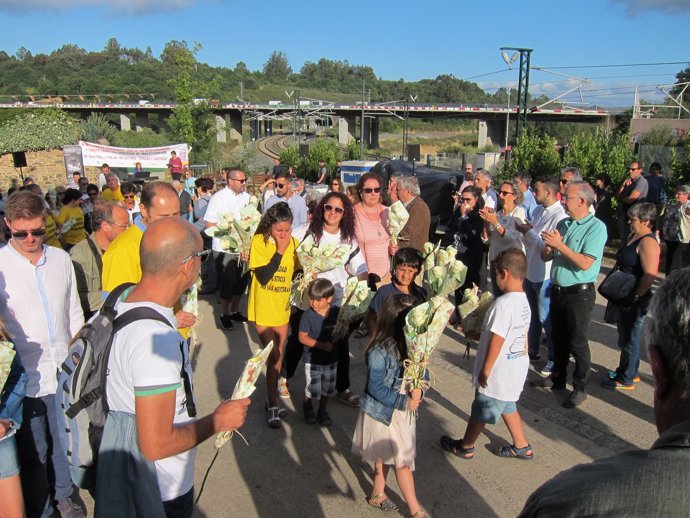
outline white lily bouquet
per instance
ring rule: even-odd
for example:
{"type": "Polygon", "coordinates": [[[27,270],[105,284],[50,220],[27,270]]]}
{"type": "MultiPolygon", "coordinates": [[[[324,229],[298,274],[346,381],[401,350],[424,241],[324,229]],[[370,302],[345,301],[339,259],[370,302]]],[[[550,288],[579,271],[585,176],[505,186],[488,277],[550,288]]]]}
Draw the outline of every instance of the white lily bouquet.
{"type": "Polygon", "coordinates": [[[370,290],[366,280],[358,281],[356,277],[350,277],[347,282],[344,293],[343,301],[333,333],[333,343],[341,340],[346,334],[350,324],[359,318],[365,315],[374,296],[374,292],[370,290]]]}
{"type": "Polygon", "coordinates": [[[404,332],[408,345],[408,358],[403,363],[404,370],[403,377],[403,382],[410,391],[417,388],[425,389],[429,387],[429,382],[426,375],[431,354],[437,345],[454,310],[453,304],[444,297],[434,296],[430,300],[412,308],[408,313],[405,320],[404,332]]]}
{"type": "Polygon", "coordinates": [[[468,338],[477,339],[481,333],[484,318],[494,299],[493,295],[488,291],[479,294],[479,289],[475,284],[473,287],[465,290],[463,296],[462,303],[457,307],[464,333],[468,338]]]}
{"type": "MultiPolygon", "coordinates": [[[[241,375],[236,384],[230,399],[235,400],[249,397],[256,389],[256,383],[269,356],[273,347],[272,340],[267,346],[262,349],[258,349],[252,357],[248,359],[241,375]]],[[[215,447],[219,449],[232,437],[233,431],[223,431],[216,435],[215,447]]]]}
{"type": "Polygon", "coordinates": [[[388,229],[391,237],[390,240],[392,246],[397,246],[398,242],[398,236],[409,220],[409,214],[402,202],[398,200],[389,207],[388,218],[388,229]]]}
{"type": "Polygon", "coordinates": [[[2,321],[0,319],[0,393],[1,393],[9,376],[14,358],[16,354],[13,343],[11,341],[11,336],[9,332],[2,321]]]}
{"type": "Polygon", "coordinates": [[[462,261],[456,259],[457,251],[454,247],[450,246],[443,248],[428,242],[424,246],[424,271],[425,279],[432,295],[445,298],[451,293],[464,284],[467,272],[467,268],[462,261]]]}
{"type": "Polygon", "coordinates": [[[301,274],[296,276],[293,282],[290,303],[301,307],[304,292],[310,283],[318,274],[329,271],[344,265],[347,259],[351,248],[349,244],[333,244],[317,245],[314,240],[311,234],[302,241],[296,250],[297,255],[303,270],[301,274]]]}
{"type": "Polygon", "coordinates": [[[185,291],[182,296],[183,311],[193,314],[196,318],[196,322],[189,330],[186,338],[188,339],[190,355],[192,357],[198,341],[197,331],[200,321],[198,294],[199,286],[201,282],[201,279],[197,279],[188,290],[185,291]]]}
{"type": "Polygon", "coordinates": [[[241,209],[239,219],[235,217],[232,213],[222,213],[216,226],[210,227],[205,230],[206,235],[220,239],[220,242],[223,252],[236,255],[240,263],[242,253],[248,256],[251,244],[251,239],[255,233],[261,219],[261,214],[258,210],[258,200],[255,196],[251,196],[249,204],[241,209]]]}

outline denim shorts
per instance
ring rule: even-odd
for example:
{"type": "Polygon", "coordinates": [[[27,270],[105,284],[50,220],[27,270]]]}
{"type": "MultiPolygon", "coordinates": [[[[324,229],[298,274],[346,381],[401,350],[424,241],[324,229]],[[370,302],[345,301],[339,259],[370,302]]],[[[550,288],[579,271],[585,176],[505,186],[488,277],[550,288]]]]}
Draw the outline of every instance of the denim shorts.
{"type": "Polygon", "coordinates": [[[476,391],[474,400],[472,404],[471,412],[471,416],[477,420],[489,424],[496,424],[502,414],[509,414],[517,412],[516,402],[509,402],[498,400],[483,394],[476,391]]]}
{"type": "Polygon", "coordinates": [[[18,474],[19,474],[20,470],[16,444],[16,435],[11,436],[0,440],[0,479],[9,478],[18,474]]]}

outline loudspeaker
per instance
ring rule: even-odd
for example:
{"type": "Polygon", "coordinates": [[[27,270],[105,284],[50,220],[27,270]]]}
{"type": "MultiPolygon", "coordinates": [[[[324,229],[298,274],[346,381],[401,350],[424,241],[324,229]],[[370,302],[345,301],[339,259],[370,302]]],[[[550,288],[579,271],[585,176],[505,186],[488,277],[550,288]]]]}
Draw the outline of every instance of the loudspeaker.
{"type": "Polygon", "coordinates": [[[27,167],[27,164],[26,155],[24,151],[20,152],[12,152],[14,167],[17,168],[27,167]]]}
{"type": "Polygon", "coordinates": [[[309,145],[307,144],[300,144],[299,147],[299,153],[301,157],[307,157],[309,153],[309,145]]]}
{"type": "Polygon", "coordinates": [[[407,149],[407,155],[408,161],[414,161],[419,162],[420,160],[420,144],[408,144],[407,149]]]}

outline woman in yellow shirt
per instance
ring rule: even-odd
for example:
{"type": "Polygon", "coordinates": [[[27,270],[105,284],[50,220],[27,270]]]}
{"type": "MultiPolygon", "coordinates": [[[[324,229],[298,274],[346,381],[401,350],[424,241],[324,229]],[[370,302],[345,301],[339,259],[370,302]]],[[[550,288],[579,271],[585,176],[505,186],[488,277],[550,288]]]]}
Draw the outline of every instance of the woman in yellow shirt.
{"type": "Polygon", "coordinates": [[[62,238],[65,250],[68,251],[77,243],[86,238],[86,234],[84,224],[84,215],[81,209],[82,196],[80,191],[76,189],[67,189],[62,200],[62,206],[56,218],[56,222],[63,227],[62,238]]]}
{"type": "Polygon", "coordinates": [[[294,252],[298,244],[291,234],[293,216],[287,203],[281,202],[269,208],[263,217],[251,242],[249,265],[252,278],[248,303],[248,319],[254,323],[263,347],[273,340],[273,348],[266,364],[267,398],[268,424],[273,428],[281,428],[281,417],[287,416],[287,411],[277,406],[277,385],[284,347],[287,339],[290,310],[289,300],[293,273],[299,263],[294,252]]]}

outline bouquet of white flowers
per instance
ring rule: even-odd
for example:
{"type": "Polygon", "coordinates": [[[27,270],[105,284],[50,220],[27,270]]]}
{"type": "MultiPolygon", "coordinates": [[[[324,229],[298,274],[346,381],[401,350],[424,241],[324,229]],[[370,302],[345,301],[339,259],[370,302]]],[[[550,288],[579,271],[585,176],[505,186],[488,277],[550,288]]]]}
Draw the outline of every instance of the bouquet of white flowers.
{"type": "Polygon", "coordinates": [[[16,354],[13,343],[11,341],[12,336],[5,326],[4,322],[0,319],[0,393],[2,393],[5,384],[9,376],[14,358],[16,354]]]}
{"type": "Polygon", "coordinates": [[[341,340],[346,334],[351,323],[365,315],[374,296],[374,292],[369,289],[368,284],[366,280],[358,281],[356,277],[352,277],[347,280],[343,301],[333,333],[333,343],[341,340]]]}
{"type": "Polygon", "coordinates": [[[445,297],[464,284],[467,271],[467,268],[462,261],[456,259],[457,250],[451,246],[443,248],[439,245],[434,246],[432,243],[425,243],[424,248],[425,260],[424,258],[425,272],[425,278],[432,295],[441,297],[445,297]]]}
{"type": "Polygon", "coordinates": [[[292,291],[289,303],[301,306],[303,295],[305,290],[309,284],[318,274],[332,270],[345,264],[351,247],[347,244],[330,244],[316,245],[311,234],[302,241],[296,250],[297,255],[303,270],[302,274],[297,275],[292,285],[292,291]]]}
{"type": "Polygon", "coordinates": [[[408,344],[408,358],[403,363],[404,368],[403,381],[410,390],[418,388],[426,389],[429,385],[426,376],[430,356],[440,339],[454,309],[453,304],[443,297],[434,296],[428,301],[413,308],[408,312],[405,321],[404,333],[408,344]]]}
{"type": "Polygon", "coordinates": [[[484,318],[494,299],[492,294],[487,290],[479,295],[479,289],[475,284],[473,287],[465,290],[463,296],[462,303],[457,307],[464,333],[468,338],[477,339],[481,332],[484,318]]]}
{"type": "Polygon", "coordinates": [[[183,293],[182,297],[183,311],[193,314],[196,318],[196,322],[189,330],[187,336],[189,343],[189,351],[190,357],[193,357],[196,346],[198,341],[197,332],[200,322],[198,295],[199,286],[201,283],[201,279],[197,279],[191,287],[183,293]]]}
{"type": "Polygon", "coordinates": [[[217,225],[209,228],[205,229],[205,233],[211,237],[219,238],[223,252],[235,255],[237,255],[238,261],[243,263],[243,268],[246,269],[246,261],[241,261],[241,256],[249,254],[251,244],[251,240],[256,231],[261,219],[261,213],[257,210],[258,200],[255,196],[251,196],[248,205],[241,209],[239,219],[235,217],[232,213],[224,213],[220,215],[217,225]]]}
{"type": "Polygon", "coordinates": [[[391,237],[390,240],[392,246],[397,246],[399,233],[400,233],[407,223],[409,219],[409,214],[402,202],[398,200],[389,207],[388,220],[388,229],[391,237]]]}

